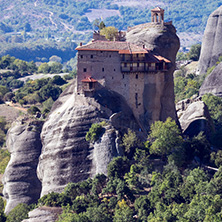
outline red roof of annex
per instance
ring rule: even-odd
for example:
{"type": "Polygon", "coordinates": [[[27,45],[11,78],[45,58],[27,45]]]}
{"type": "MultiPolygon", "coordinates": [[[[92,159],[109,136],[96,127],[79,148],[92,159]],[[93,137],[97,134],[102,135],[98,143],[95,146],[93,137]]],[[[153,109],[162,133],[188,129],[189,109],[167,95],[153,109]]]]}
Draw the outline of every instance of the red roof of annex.
{"type": "Polygon", "coordinates": [[[80,81],[84,82],[97,82],[97,80],[93,79],[91,76],[86,78],[80,81]]]}

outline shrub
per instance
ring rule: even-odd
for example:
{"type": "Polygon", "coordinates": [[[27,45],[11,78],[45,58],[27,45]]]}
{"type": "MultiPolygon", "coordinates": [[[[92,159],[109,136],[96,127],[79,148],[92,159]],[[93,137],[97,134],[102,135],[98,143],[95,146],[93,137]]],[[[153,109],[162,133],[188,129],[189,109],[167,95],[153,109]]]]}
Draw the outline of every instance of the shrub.
{"type": "Polygon", "coordinates": [[[38,107],[34,106],[32,106],[28,109],[28,113],[32,115],[34,115],[38,112],[41,112],[38,107]]]}
{"type": "Polygon", "coordinates": [[[23,203],[18,204],[13,210],[11,210],[7,217],[7,222],[20,222],[24,219],[27,219],[28,217],[28,213],[30,209],[28,205],[23,203]]]}
{"type": "Polygon", "coordinates": [[[102,124],[96,123],[94,124],[92,124],[90,128],[85,137],[86,139],[86,141],[94,142],[98,140],[102,135],[104,132],[104,128],[100,125],[102,124]]]}
{"type": "Polygon", "coordinates": [[[71,201],[70,197],[69,197],[62,193],[60,194],[58,193],[52,192],[50,193],[46,195],[45,195],[38,200],[38,202],[40,205],[44,205],[52,207],[58,207],[69,205],[67,204],[71,205],[71,201]]]}

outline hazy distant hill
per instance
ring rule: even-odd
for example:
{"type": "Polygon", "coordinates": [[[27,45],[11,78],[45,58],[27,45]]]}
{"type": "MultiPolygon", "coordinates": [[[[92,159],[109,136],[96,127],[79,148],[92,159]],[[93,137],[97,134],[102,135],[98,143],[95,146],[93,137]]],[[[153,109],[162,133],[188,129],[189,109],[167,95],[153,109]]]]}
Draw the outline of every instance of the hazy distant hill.
{"type": "MultiPolygon", "coordinates": [[[[16,48],[17,43],[41,41],[62,42],[80,41],[87,42],[91,37],[91,33],[94,28],[93,21],[97,18],[104,20],[106,25],[113,25],[122,30],[126,30],[128,26],[132,26],[150,21],[150,10],[157,5],[165,9],[165,20],[172,20],[180,35],[184,40],[182,44],[186,43],[188,45],[193,42],[200,41],[209,14],[222,4],[222,0],[204,0],[200,1],[186,0],[154,0],[105,0],[39,0],[0,0],[0,44],[3,43],[4,48],[7,47],[4,43],[13,43],[16,48]]],[[[0,56],[8,50],[0,51],[0,56]]]]}

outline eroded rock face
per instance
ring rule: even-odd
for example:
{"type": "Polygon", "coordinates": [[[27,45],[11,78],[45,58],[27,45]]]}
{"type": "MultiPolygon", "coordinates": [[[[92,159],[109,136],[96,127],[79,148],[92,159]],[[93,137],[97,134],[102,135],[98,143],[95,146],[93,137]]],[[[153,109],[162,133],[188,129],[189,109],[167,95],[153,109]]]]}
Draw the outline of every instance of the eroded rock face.
{"type": "Polygon", "coordinates": [[[59,216],[62,212],[62,208],[58,207],[49,207],[43,206],[45,207],[40,207],[33,210],[29,212],[28,217],[29,215],[29,219],[26,219],[21,222],[53,222],[57,220],[59,216]]]}
{"type": "Polygon", "coordinates": [[[213,128],[212,120],[209,113],[208,109],[206,105],[202,100],[201,102],[201,97],[199,97],[194,100],[188,99],[186,99],[179,102],[178,102],[176,107],[179,120],[182,130],[184,134],[190,136],[190,137],[195,136],[202,131],[208,136],[210,132],[213,128]]]}
{"type": "Polygon", "coordinates": [[[4,187],[3,194],[7,201],[5,212],[7,213],[14,208],[17,204],[22,203],[30,204],[35,202],[39,199],[41,190],[41,183],[37,177],[36,168],[37,170],[38,159],[40,155],[42,146],[40,136],[40,134],[43,123],[42,121],[34,120],[22,120],[15,122],[9,131],[7,137],[7,147],[11,155],[10,161],[5,171],[3,179],[3,183],[4,187]]]}
{"type": "MultiPolygon", "coordinates": [[[[177,52],[180,46],[179,38],[176,34],[176,30],[174,26],[170,24],[166,24],[163,26],[159,24],[151,23],[145,23],[147,24],[138,25],[134,27],[130,28],[126,35],[126,40],[137,45],[143,46],[144,45],[149,49],[150,49],[162,56],[168,59],[172,62],[172,66],[164,75],[164,81],[161,85],[163,89],[161,89],[162,93],[160,100],[159,113],[159,120],[165,121],[169,116],[175,120],[177,120],[174,101],[174,92],[173,73],[175,69],[175,61],[177,52]]],[[[149,97],[154,98],[155,95],[152,95],[149,97]]],[[[149,110],[149,106],[145,109],[149,110]]],[[[153,92],[149,91],[149,94],[153,92]]]]}
{"type": "Polygon", "coordinates": [[[211,74],[207,76],[202,85],[199,91],[200,96],[201,96],[207,93],[211,93],[215,95],[216,96],[222,97],[222,63],[219,63],[216,67],[212,72],[211,74]]]}
{"type": "Polygon", "coordinates": [[[222,54],[222,46],[221,42],[222,36],[222,6],[221,6],[217,9],[209,16],[206,28],[204,34],[199,62],[199,73],[202,74],[206,73],[208,68],[213,66],[214,65],[215,65],[218,60],[218,59],[222,54]]]}
{"type": "Polygon", "coordinates": [[[109,125],[110,126],[105,126],[105,132],[99,141],[95,142],[93,152],[92,172],[94,175],[103,173],[107,175],[107,164],[111,161],[113,157],[123,154],[120,145],[120,139],[118,131],[113,128],[113,127],[109,125]]]}
{"type": "Polygon", "coordinates": [[[112,158],[121,154],[119,149],[118,134],[116,131],[123,132],[129,127],[133,128],[138,131],[138,127],[134,119],[132,112],[126,104],[123,98],[118,94],[111,91],[103,90],[98,91],[92,98],[74,93],[74,84],[67,89],[55,104],[52,111],[43,127],[41,136],[43,145],[42,152],[39,160],[38,171],[38,175],[42,183],[42,189],[41,196],[52,191],[61,192],[69,182],[76,182],[84,180],[98,173],[106,173],[106,169],[108,164],[112,158]],[[91,126],[92,123],[100,122],[106,120],[110,126],[106,127],[106,130],[101,139],[94,144],[91,144],[85,140],[85,136],[91,126]],[[116,130],[115,131],[109,118],[115,113],[120,113],[118,122],[123,124],[115,126],[116,130]]]}

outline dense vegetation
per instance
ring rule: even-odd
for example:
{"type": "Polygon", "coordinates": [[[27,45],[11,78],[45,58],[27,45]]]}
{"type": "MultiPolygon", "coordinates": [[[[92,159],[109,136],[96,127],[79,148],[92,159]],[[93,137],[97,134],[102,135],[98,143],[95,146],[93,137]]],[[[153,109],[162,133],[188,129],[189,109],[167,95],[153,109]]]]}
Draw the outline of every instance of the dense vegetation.
{"type": "MultiPolygon", "coordinates": [[[[205,222],[222,220],[221,182],[222,178],[222,170],[221,166],[222,162],[221,154],[212,153],[209,143],[202,133],[193,138],[183,138],[175,122],[169,118],[164,122],[159,121],[152,125],[150,133],[147,140],[144,144],[136,137],[134,132],[130,131],[123,136],[123,141],[122,146],[125,151],[125,156],[115,158],[108,164],[108,176],[100,174],[91,179],[77,183],[69,183],[61,194],[52,192],[39,199],[37,206],[42,206],[63,207],[63,211],[58,221],[63,222],[74,221],[83,222],[116,221],[114,222],[131,221],[171,221],[169,222],[180,221],[188,222],[197,221],[203,221],[205,222]],[[215,166],[220,167],[217,172],[204,170],[206,165],[215,166]]],[[[10,212],[10,217],[23,215],[23,219],[28,216],[23,211],[24,205],[17,208],[10,212]]],[[[91,130],[97,132],[97,130],[94,126],[91,130]]]]}

